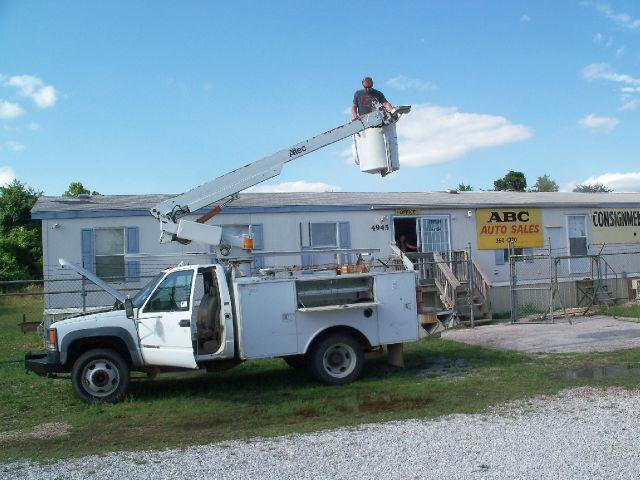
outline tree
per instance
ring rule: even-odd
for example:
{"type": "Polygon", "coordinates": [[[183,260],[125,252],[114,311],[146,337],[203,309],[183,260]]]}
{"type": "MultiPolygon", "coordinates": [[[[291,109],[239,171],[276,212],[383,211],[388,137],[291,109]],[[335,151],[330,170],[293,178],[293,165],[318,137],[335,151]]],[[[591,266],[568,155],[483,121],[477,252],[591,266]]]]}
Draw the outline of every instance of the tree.
{"type": "Polygon", "coordinates": [[[549,177],[550,176],[546,174],[537,178],[535,185],[529,190],[532,192],[555,192],[559,191],[559,187],[557,183],[549,177]]]}
{"type": "Polygon", "coordinates": [[[7,236],[0,237],[0,280],[34,279],[41,278],[42,272],[42,255],[40,233],[40,229],[32,229],[24,226],[20,226],[11,230],[7,236]]]}
{"type": "Polygon", "coordinates": [[[63,196],[76,197],[82,194],[91,195],[100,195],[100,193],[95,191],[90,191],[89,189],[85,188],[82,182],[71,182],[67,190],[63,194],[63,196]]]}
{"type": "Polygon", "coordinates": [[[460,191],[473,191],[473,187],[469,184],[460,183],[458,186],[457,190],[460,191]]]}
{"type": "Polygon", "coordinates": [[[0,186],[0,235],[8,235],[12,229],[21,226],[29,227],[36,230],[39,226],[39,222],[31,220],[31,215],[30,211],[41,193],[15,179],[13,182],[5,186],[0,186]]]}
{"type": "Polygon", "coordinates": [[[586,193],[604,193],[613,192],[613,189],[601,183],[596,182],[592,184],[580,184],[576,186],[573,190],[573,192],[586,193]]]}
{"type": "Polygon", "coordinates": [[[527,184],[526,179],[523,173],[509,170],[507,174],[502,178],[494,181],[494,189],[500,191],[510,190],[517,191],[525,191],[527,184]]]}
{"type": "Polygon", "coordinates": [[[40,222],[31,219],[30,211],[41,193],[15,179],[10,185],[0,187],[0,280],[34,279],[42,277],[42,255],[40,222]]]}

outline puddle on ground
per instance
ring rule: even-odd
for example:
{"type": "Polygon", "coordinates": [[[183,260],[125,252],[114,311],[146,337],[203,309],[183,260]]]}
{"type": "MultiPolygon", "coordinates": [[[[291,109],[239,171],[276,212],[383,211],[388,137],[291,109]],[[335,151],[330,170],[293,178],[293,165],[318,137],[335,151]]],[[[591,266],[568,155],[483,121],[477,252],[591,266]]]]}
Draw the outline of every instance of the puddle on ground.
{"type": "Polygon", "coordinates": [[[474,369],[463,359],[449,359],[441,357],[435,360],[429,367],[418,370],[417,375],[420,376],[430,378],[442,378],[467,375],[474,372],[474,369]]]}
{"type": "Polygon", "coordinates": [[[603,379],[623,377],[629,375],[640,376],[640,368],[634,367],[630,367],[623,365],[611,365],[607,366],[586,366],[578,369],[562,372],[561,377],[571,379],[603,379]]]}

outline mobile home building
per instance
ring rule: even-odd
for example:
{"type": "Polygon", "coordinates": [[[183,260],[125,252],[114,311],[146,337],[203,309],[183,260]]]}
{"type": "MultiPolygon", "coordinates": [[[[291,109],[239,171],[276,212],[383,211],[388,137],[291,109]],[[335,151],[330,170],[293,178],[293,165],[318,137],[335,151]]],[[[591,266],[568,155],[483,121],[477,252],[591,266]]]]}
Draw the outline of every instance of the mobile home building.
{"type": "MultiPolygon", "coordinates": [[[[301,252],[295,256],[271,254],[255,256],[253,268],[289,265],[312,265],[335,262],[334,254],[316,251],[331,248],[359,248],[375,250],[368,261],[384,260],[390,256],[389,243],[404,235],[407,244],[423,254],[437,252],[444,258],[450,258],[450,252],[469,251],[491,291],[491,309],[494,313],[509,311],[509,242],[515,242],[516,253],[548,254],[563,258],[560,277],[570,282],[593,274],[588,255],[605,253],[608,267],[619,278],[632,281],[640,272],[640,194],[534,192],[440,192],[418,193],[328,192],[323,193],[245,193],[208,223],[224,226],[227,232],[238,234],[252,233],[255,252],[301,252]]],[[[32,210],[32,218],[42,220],[44,277],[46,282],[45,312],[52,315],[70,310],[108,304],[109,299],[85,286],[82,295],[55,293],[75,290],[61,280],[79,282],[78,278],[59,268],[58,258],[64,258],[80,264],[123,289],[133,292],[143,284],[145,278],[164,266],[200,256],[196,263],[213,254],[206,245],[160,244],[158,223],[149,213],[149,208],[170,195],[98,196],[60,197],[41,196],[32,210]]],[[[530,280],[549,275],[548,264],[531,257],[530,280]]],[[[623,296],[627,290],[624,282],[616,296],[623,296]]]]}

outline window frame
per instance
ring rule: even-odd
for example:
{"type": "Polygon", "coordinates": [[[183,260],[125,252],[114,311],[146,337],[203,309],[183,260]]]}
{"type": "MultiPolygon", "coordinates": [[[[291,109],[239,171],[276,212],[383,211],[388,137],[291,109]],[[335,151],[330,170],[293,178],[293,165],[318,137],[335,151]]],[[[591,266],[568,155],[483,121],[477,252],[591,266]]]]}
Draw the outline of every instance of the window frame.
{"type": "Polygon", "coordinates": [[[126,279],[127,273],[125,256],[126,252],[126,229],[123,225],[119,227],[98,227],[93,229],[93,241],[94,245],[93,260],[95,267],[95,273],[98,277],[113,281],[122,281],[126,279]],[[119,230],[122,236],[122,253],[105,255],[107,254],[98,254],[98,237],[100,232],[111,231],[115,230],[119,230]],[[107,258],[105,257],[117,258],[121,259],[121,275],[115,275],[107,276],[101,275],[100,269],[100,265],[98,261],[99,258],[107,258]]]}
{"type": "MultiPolygon", "coordinates": [[[[186,270],[180,270],[169,273],[156,285],[155,289],[151,292],[146,300],[146,302],[142,308],[142,313],[169,313],[190,311],[192,299],[194,276],[194,269],[188,269],[186,270]],[[187,273],[191,276],[188,286],[189,289],[186,301],[187,303],[186,307],[180,307],[172,309],[162,309],[156,310],[151,308],[151,305],[156,295],[162,287],[163,284],[172,277],[177,277],[181,275],[186,275],[187,273]]],[[[176,288],[175,284],[174,286],[170,287],[172,290],[176,288]]],[[[169,299],[175,301],[174,297],[169,299]]]]}
{"type": "Polygon", "coordinates": [[[567,231],[567,249],[569,256],[584,256],[588,255],[589,249],[589,240],[587,226],[587,214],[568,214],[566,219],[567,231]],[[584,236],[571,236],[571,218],[577,218],[577,216],[581,218],[583,222],[584,232],[584,236]],[[572,250],[572,239],[584,239],[584,253],[574,253],[572,250]]]}
{"type": "Polygon", "coordinates": [[[340,237],[339,239],[340,232],[339,223],[341,222],[335,221],[309,222],[309,223],[309,245],[311,250],[317,249],[334,248],[339,248],[340,242],[340,237]],[[315,245],[313,241],[313,225],[332,225],[334,228],[334,244],[323,244],[315,245]]]}

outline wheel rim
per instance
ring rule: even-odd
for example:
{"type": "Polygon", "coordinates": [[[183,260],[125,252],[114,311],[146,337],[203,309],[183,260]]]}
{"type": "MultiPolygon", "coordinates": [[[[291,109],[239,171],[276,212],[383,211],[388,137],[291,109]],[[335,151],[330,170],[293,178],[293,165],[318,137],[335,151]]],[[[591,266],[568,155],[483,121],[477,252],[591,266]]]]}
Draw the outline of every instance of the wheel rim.
{"type": "Polygon", "coordinates": [[[351,374],[355,369],[357,362],[357,356],[355,350],[349,345],[342,343],[331,345],[326,351],[323,356],[323,368],[328,374],[335,378],[343,378],[351,374]]]}
{"type": "Polygon", "coordinates": [[[106,359],[97,359],[88,363],[84,368],[82,372],[82,382],[85,389],[89,394],[95,397],[106,397],[115,391],[118,387],[120,383],[120,376],[116,365],[112,362],[106,359]]]}

